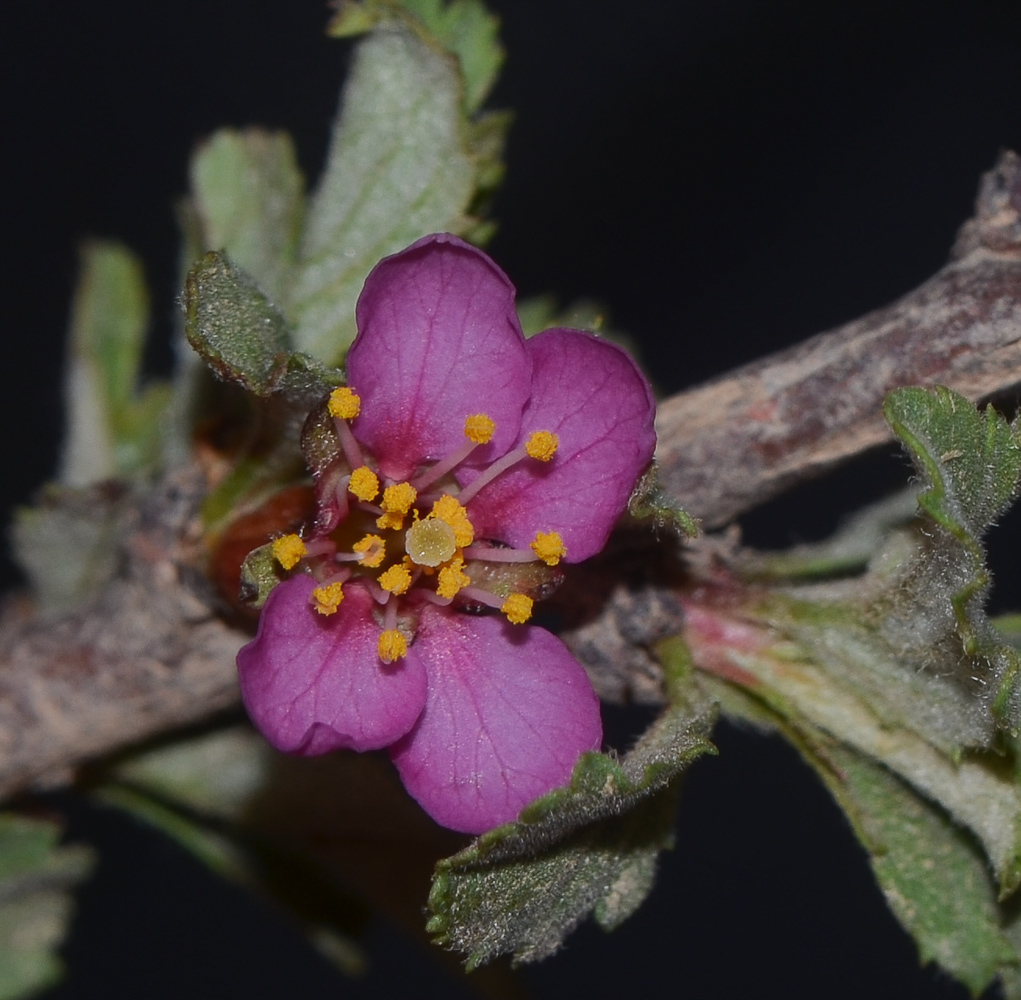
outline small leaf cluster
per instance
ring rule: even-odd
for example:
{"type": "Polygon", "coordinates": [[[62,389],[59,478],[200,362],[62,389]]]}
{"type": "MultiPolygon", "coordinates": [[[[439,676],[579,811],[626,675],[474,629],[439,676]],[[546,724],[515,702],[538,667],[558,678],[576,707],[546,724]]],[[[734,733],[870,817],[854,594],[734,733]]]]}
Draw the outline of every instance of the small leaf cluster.
{"type": "Polygon", "coordinates": [[[728,716],[780,732],[794,744],[841,804],[866,851],[891,908],[917,942],[922,961],[936,961],[977,994],[999,975],[1007,997],[1021,996],[1021,928],[1015,898],[1021,884],[1021,743],[1018,739],[1018,654],[988,619],[984,609],[990,583],[981,538],[1016,496],[1021,472],[1019,431],[991,408],[981,411],[957,393],[941,387],[899,389],[888,396],[883,412],[912,457],[918,473],[914,517],[899,497],[862,514],[832,541],[775,559],[748,558],[744,598],[707,599],[690,607],[719,627],[741,630],[740,648],[714,647],[711,628],[686,631],[695,662],[708,672],[702,679],[728,716]]]}

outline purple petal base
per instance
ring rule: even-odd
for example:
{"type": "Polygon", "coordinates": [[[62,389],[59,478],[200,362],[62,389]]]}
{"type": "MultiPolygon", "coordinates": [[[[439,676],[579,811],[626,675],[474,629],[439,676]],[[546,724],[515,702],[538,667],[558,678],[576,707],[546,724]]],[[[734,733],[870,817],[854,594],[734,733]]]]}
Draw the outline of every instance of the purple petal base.
{"type": "Polygon", "coordinates": [[[413,647],[405,659],[387,666],[378,659],[377,646],[381,629],[373,619],[373,598],[358,584],[344,585],[345,598],[334,616],[321,616],[309,605],[316,581],[305,574],[281,582],[271,593],[262,612],[258,633],[239,653],[237,659],[243,700],[251,719],[272,745],[285,752],[311,756],[343,747],[361,751],[383,748],[410,731],[426,701],[426,673],[413,647]]]}

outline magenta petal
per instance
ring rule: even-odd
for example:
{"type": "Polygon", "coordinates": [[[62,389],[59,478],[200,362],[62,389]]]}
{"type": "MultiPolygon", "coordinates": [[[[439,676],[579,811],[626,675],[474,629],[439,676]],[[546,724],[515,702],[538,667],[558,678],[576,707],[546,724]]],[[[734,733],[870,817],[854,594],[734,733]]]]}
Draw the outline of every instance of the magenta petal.
{"type": "Polygon", "coordinates": [[[514,289],[504,273],[483,253],[449,234],[426,237],[400,253],[382,260],[368,276],[357,306],[358,333],[347,358],[348,383],[363,397],[361,416],[353,423],[356,436],[377,456],[383,475],[397,480],[409,477],[420,462],[442,458],[464,443],[464,419],[472,413],[486,413],[497,423],[494,439],[486,448],[492,454],[501,454],[517,436],[521,412],[527,400],[531,366],[514,307],[514,289]]]}
{"type": "Polygon", "coordinates": [[[372,618],[372,598],[361,585],[345,585],[343,601],[334,616],[320,616],[309,604],[316,580],[301,574],[278,584],[263,609],[256,638],[239,651],[237,659],[243,700],[252,720],[271,744],[286,752],[310,756],[345,747],[361,751],[384,747],[408,732],[422,711],[426,696],[426,673],[412,646],[407,658],[390,665],[383,664],[376,653],[380,628],[372,618]]]}
{"type": "Polygon", "coordinates": [[[567,782],[580,753],[600,748],[602,733],[598,701],[585,672],[559,639],[538,627],[512,625],[498,617],[476,617],[427,606],[423,612],[415,642],[429,677],[426,707],[413,730],[391,748],[391,755],[409,792],[439,824],[467,833],[478,833],[511,820],[533,799],[567,782]]]}
{"type": "Polygon", "coordinates": [[[629,355],[619,347],[582,331],[559,329],[544,332],[527,342],[533,361],[532,398],[522,417],[520,442],[535,430],[549,430],[559,435],[559,450],[548,465],[527,459],[484,488],[468,507],[478,537],[489,537],[521,548],[530,543],[539,531],[557,531],[567,547],[567,562],[578,562],[601,550],[613,525],[625,506],[637,479],[652,460],[656,442],[654,425],[655,405],[649,384],[629,355]]]}

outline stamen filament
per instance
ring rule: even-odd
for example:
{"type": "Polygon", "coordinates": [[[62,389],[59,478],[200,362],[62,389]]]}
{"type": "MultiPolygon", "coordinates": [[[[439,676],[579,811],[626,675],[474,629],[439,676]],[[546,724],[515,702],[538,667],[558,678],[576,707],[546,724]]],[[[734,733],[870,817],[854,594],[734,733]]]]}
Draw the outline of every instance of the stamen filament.
{"type": "Polygon", "coordinates": [[[486,606],[498,609],[503,605],[505,599],[489,592],[473,586],[463,587],[459,592],[458,596],[467,600],[472,603],[482,604],[486,606]]]}
{"type": "Polygon", "coordinates": [[[475,587],[467,586],[459,591],[459,596],[466,598],[470,601],[498,609],[505,614],[510,622],[514,624],[524,624],[531,616],[534,601],[525,594],[513,593],[505,597],[501,597],[475,587]]]}
{"type": "Polygon", "coordinates": [[[420,492],[434,483],[466,459],[478,445],[475,441],[467,440],[445,458],[440,460],[426,470],[417,478],[412,481],[412,485],[420,492]]]}
{"type": "Polygon", "coordinates": [[[473,560],[508,563],[523,563],[537,561],[539,557],[530,549],[526,550],[511,548],[488,547],[479,545],[468,547],[462,550],[463,557],[467,560],[473,560]]]}
{"type": "Polygon", "coordinates": [[[368,575],[361,578],[361,582],[365,585],[375,602],[380,605],[386,606],[393,596],[390,592],[386,591],[377,583],[375,579],[368,575]]]}
{"type": "Polygon", "coordinates": [[[481,473],[458,494],[457,498],[462,505],[466,505],[481,489],[487,485],[503,472],[529,456],[523,446],[506,454],[481,473]]]}
{"type": "Polygon", "coordinates": [[[336,550],[336,544],[328,537],[322,537],[317,539],[311,539],[305,543],[306,547],[305,557],[315,557],[323,555],[333,555],[336,550]]]}
{"type": "Polygon", "coordinates": [[[334,416],[334,424],[346,461],[352,470],[365,466],[365,462],[359,445],[347,421],[334,416]]]}

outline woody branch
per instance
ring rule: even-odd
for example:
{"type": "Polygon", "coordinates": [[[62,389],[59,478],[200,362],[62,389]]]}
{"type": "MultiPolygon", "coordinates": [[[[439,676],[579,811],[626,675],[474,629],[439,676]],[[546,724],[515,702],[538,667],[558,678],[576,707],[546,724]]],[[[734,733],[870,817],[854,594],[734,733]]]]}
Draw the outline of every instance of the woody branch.
{"type": "MultiPolygon", "coordinates": [[[[658,458],[662,485],[708,529],[719,527],[787,488],[890,439],[880,409],[884,394],[901,385],[944,384],[978,402],[1021,383],[1021,159],[1008,152],[982,182],[975,216],[963,226],[949,263],[926,283],[890,306],[668,399],[660,406],[658,458]]],[[[41,619],[26,595],[9,595],[0,613],[0,796],[70,780],[77,766],[124,746],[201,719],[238,703],[234,656],[249,635],[223,620],[190,555],[204,481],[196,468],[173,470],[119,517],[119,573],[88,605],[58,620],[41,619]]],[[[637,691],[650,701],[658,697],[655,678],[628,676],[645,668],[641,647],[679,613],[668,592],[651,587],[643,595],[613,590],[584,632],[564,635],[569,644],[599,642],[625,655],[610,657],[618,674],[595,678],[602,694],[613,697],[637,691]]],[[[112,502],[96,491],[95,503],[112,502]]]]}

